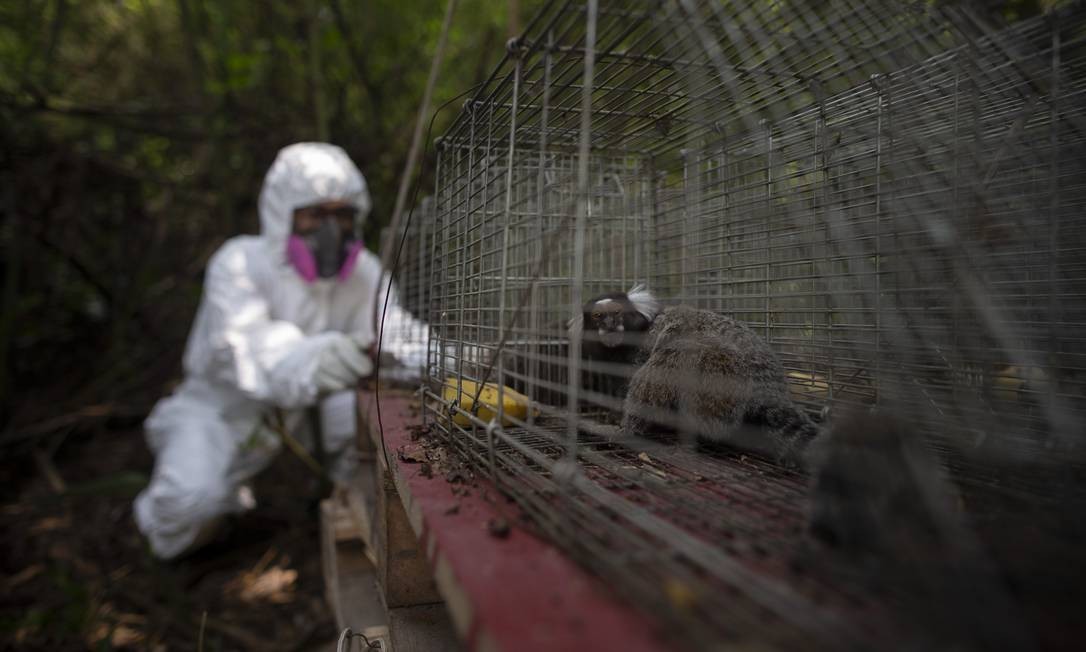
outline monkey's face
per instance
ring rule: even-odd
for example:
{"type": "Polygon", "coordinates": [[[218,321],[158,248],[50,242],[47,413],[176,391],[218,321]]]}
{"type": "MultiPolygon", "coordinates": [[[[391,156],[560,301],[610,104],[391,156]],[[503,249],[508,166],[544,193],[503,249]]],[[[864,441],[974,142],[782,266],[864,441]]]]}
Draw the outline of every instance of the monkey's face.
{"type": "Polygon", "coordinates": [[[659,304],[642,285],[636,285],[629,293],[614,292],[598,296],[583,305],[580,314],[567,323],[571,337],[583,340],[592,351],[588,355],[593,356],[609,351],[606,355],[630,355],[629,348],[639,348],[660,309],[659,304]]]}
{"type": "Polygon", "coordinates": [[[626,311],[623,302],[610,299],[602,299],[592,304],[585,315],[586,329],[586,335],[590,337],[593,332],[604,346],[612,348],[622,345],[626,338],[626,311]]]}

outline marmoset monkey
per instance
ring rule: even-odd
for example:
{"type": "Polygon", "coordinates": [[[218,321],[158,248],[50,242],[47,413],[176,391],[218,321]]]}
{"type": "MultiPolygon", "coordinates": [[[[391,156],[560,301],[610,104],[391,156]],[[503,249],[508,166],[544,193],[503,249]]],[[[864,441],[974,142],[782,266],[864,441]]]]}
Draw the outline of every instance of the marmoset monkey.
{"type": "Polygon", "coordinates": [[[595,297],[584,304],[581,314],[570,320],[568,324],[571,338],[580,338],[582,342],[582,358],[591,363],[585,374],[585,386],[601,393],[624,399],[627,386],[646,334],[660,311],[660,303],[641,285],[636,285],[627,292],[612,292],[595,297]]]}
{"type": "Polygon", "coordinates": [[[622,432],[628,435],[643,435],[660,426],[678,433],[682,440],[698,439],[769,454],[789,463],[800,463],[800,451],[819,433],[819,428],[809,416],[793,403],[781,363],[766,342],[747,326],[730,317],[685,306],[677,306],[663,311],[654,319],[641,352],[645,359],[632,377],[624,406],[622,432]]]}
{"type": "Polygon", "coordinates": [[[800,461],[799,453],[818,432],[818,426],[792,402],[782,366],[766,342],[740,321],[708,311],[682,306],[661,310],[659,302],[640,284],[627,293],[610,293],[586,302],[581,315],[570,322],[571,337],[582,337],[584,358],[629,365],[633,371],[625,397],[621,430],[626,435],[644,436],[659,430],[677,433],[683,441],[704,440],[769,454],[796,464],[800,461]]]}

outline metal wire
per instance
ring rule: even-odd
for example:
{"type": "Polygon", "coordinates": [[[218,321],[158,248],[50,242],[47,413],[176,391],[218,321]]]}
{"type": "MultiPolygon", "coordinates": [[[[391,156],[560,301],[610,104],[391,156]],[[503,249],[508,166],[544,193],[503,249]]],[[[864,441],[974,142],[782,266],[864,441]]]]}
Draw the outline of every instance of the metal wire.
{"type": "Polygon", "coordinates": [[[869,647],[895,633],[903,646],[929,636],[894,612],[895,586],[881,596],[826,571],[796,571],[808,510],[807,478],[749,450],[712,455],[648,439],[611,441],[623,402],[591,378],[630,372],[585,361],[565,330],[584,298],[645,282],[661,300],[733,315],[768,341],[786,370],[793,400],[815,414],[859,405],[909,417],[922,441],[938,455],[986,537],[1005,507],[992,492],[1022,504],[1051,506],[1082,496],[1086,394],[1086,16],[1079,1],[1051,13],[998,28],[964,5],[840,0],[821,4],[633,0],[581,3],[570,0],[546,5],[439,141],[434,197],[409,240],[416,259],[400,266],[408,304],[429,315],[431,331],[425,413],[450,447],[519,502],[539,529],[650,612],[666,619],[683,643],[709,647],[750,640],[786,647],[869,647]],[[526,395],[533,407],[517,417],[500,406],[493,421],[462,405],[464,382],[493,382],[526,395]]]}

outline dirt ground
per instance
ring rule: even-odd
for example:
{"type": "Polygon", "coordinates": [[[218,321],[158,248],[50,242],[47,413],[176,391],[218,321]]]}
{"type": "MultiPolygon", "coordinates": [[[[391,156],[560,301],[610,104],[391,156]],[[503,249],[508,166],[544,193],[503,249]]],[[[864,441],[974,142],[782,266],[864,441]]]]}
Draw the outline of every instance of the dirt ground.
{"type": "Polygon", "coordinates": [[[301,462],[284,452],[254,483],[258,508],[230,522],[223,535],[210,546],[179,562],[155,561],[135,528],[130,502],[149,477],[152,461],[138,426],[119,429],[98,429],[92,434],[66,436],[48,464],[28,453],[5,454],[0,466],[2,534],[0,538],[0,649],[37,650],[123,649],[156,650],[259,650],[334,650],[335,623],[323,595],[317,513],[318,484],[301,462]]]}

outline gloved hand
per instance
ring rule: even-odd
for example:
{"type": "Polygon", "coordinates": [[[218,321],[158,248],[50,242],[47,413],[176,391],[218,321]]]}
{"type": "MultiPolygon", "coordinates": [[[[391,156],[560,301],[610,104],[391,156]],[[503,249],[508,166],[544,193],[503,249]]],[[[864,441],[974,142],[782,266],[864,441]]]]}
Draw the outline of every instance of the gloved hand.
{"type": "Polygon", "coordinates": [[[319,390],[323,393],[338,391],[354,386],[360,379],[373,373],[372,361],[360,346],[359,338],[337,333],[329,337],[319,356],[315,379],[319,390]]]}

